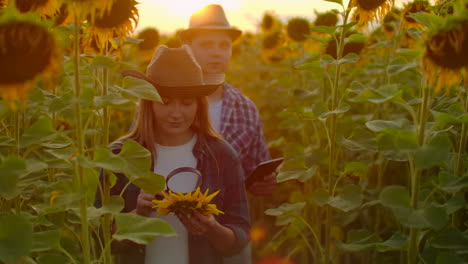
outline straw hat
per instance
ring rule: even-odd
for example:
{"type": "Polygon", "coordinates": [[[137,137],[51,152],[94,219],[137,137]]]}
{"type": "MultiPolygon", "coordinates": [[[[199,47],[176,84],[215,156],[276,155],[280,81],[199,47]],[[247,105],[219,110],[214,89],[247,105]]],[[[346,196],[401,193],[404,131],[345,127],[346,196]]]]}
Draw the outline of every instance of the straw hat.
{"type": "Polygon", "coordinates": [[[181,32],[179,36],[182,42],[188,41],[192,38],[195,33],[202,31],[221,31],[226,32],[230,36],[233,41],[239,37],[242,31],[238,29],[231,27],[227,19],[224,11],[221,5],[215,4],[209,4],[199,11],[192,14],[190,18],[189,24],[189,28],[181,32]]]}
{"type": "Polygon", "coordinates": [[[126,70],[122,71],[122,76],[130,76],[148,81],[155,87],[160,95],[164,97],[196,97],[209,95],[217,89],[224,81],[224,73],[210,74],[203,74],[201,67],[197,62],[189,46],[184,45],[180,48],[170,48],[163,45],[158,47],[151,61],[147,67],[146,75],[140,71],[134,70],[126,70]]]}

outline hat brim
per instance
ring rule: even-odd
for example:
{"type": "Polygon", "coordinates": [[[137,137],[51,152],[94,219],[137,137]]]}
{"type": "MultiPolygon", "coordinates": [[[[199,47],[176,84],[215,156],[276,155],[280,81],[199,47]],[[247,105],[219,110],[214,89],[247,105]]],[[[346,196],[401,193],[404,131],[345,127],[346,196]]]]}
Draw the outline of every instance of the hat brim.
{"type": "Polygon", "coordinates": [[[180,32],[179,37],[182,42],[190,41],[196,33],[210,31],[214,31],[225,32],[229,35],[232,40],[233,41],[234,41],[241,35],[242,31],[238,29],[234,28],[218,27],[204,27],[202,28],[190,28],[180,32]]]}
{"type": "Polygon", "coordinates": [[[178,98],[193,98],[198,97],[207,96],[213,93],[222,83],[216,84],[203,85],[181,86],[163,86],[158,84],[143,73],[139,71],[135,70],[125,70],[120,73],[124,76],[128,76],[144,80],[152,84],[156,88],[161,97],[178,98]]]}

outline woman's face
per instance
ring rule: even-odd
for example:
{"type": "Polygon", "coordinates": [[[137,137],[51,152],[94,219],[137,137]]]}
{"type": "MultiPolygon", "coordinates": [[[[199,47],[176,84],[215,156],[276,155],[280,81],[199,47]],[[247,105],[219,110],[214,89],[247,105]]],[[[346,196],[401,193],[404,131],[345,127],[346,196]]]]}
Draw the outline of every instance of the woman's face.
{"type": "Polygon", "coordinates": [[[198,103],[196,98],[170,98],[162,97],[163,103],[153,102],[153,110],[156,120],[157,130],[160,136],[164,137],[191,136],[192,132],[190,128],[195,119],[197,111],[198,103]]]}

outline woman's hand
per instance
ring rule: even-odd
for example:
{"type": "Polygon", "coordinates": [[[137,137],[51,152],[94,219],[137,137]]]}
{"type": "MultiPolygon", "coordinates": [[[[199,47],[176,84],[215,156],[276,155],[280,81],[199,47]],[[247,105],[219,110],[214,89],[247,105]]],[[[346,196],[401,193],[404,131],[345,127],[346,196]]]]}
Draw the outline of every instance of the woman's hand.
{"type": "Polygon", "coordinates": [[[152,201],[153,200],[157,199],[157,195],[152,195],[147,193],[142,190],[140,190],[140,192],[137,198],[137,203],[135,211],[136,214],[144,216],[148,216],[155,210],[151,207],[154,206],[154,205],[152,201]]]}
{"type": "Polygon", "coordinates": [[[210,230],[212,230],[218,223],[213,215],[206,216],[197,211],[192,212],[194,213],[188,214],[177,214],[177,216],[191,234],[201,236],[206,236],[210,230]]]}

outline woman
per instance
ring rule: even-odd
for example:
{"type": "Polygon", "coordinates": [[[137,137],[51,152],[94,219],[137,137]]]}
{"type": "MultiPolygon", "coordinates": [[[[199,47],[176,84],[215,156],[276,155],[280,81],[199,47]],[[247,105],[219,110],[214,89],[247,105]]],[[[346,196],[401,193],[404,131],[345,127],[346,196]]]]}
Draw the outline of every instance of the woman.
{"type": "MultiPolygon", "coordinates": [[[[173,170],[180,167],[192,167],[201,172],[201,190],[221,191],[212,201],[224,214],[206,216],[198,212],[191,214],[170,215],[164,218],[175,230],[178,236],[169,238],[158,237],[143,249],[131,254],[126,246],[120,247],[122,263],[137,263],[137,255],[144,256],[144,263],[222,263],[222,257],[234,254],[241,250],[248,242],[249,222],[248,210],[242,172],[241,164],[234,150],[214,132],[209,122],[207,101],[205,96],[214,91],[224,80],[224,74],[203,76],[200,66],[196,62],[188,45],[178,49],[172,49],[160,45],[147,69],[147,75],[136,71],[123,71],[124,75],[143,79],[153,84],[163,99],[163,103],[145,100],[141,100],[136,124],[130,133],[112,144],[113,153],[118,153],[124,141],[131,139],[139,143],[153,153],[153,172],[166,176],[173,170]]],[[[155,211],[152,207],[155,196],[146,193],[134,185],[130,185],[124,193],[125,205],[124,211],[154,218],[155,211]]],[[[110,192],[114,195],[118,195],[129,180],[123,175],[118,175],[118,181],[110,192]]],[[[194,190],[197,183],[196,178],[188,178],[176,183],[187,190],[194,190]]]]}

